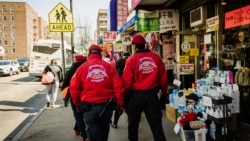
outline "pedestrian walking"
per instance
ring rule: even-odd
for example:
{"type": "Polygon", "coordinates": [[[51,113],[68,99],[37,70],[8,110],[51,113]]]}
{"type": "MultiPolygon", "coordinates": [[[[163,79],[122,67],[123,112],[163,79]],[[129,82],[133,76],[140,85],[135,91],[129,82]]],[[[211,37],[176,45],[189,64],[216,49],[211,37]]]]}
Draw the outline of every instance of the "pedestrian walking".
{"type": "MultiPolygon", "coordinates": [[[[74,131],[75,135],[77,136],[81,135],[82,139],[82,141],[87,141],[88,139],[87,134],[85,130],[86,127],[83,118],[83,113],[79,111],[78,111],[76,106],[73,102],[71,97],[70,96],[70,92],[69,89],[67,95],[64,100],[66,107],[69,99],[73,113],[74,119],[75,117],[74,131]]],[[[76,55],[75,58],[75,63],[73,63],[71,67],[67,73],[66,72],[65,78],[62,85],[62,90],[70,85],[70,81],[72,77],[75,73],[78,68],[84,63],[87,61],[87,57],[82,55],[76,55]]]]}
{"type": "Polygon", "coordinates": [[[138,129],[141,117],[141,113],[144,112],[149,125],[154,137],[154,141],[166,141],[166,139],[163,131],[162,122],[162,113],[159,100],[160,98],[158,94],[160,89],[162,94],[162,95],[167,93],[167,75],[165,67],[159,55],[156,54],[145,48],[146,41],[143,36],[138,34],[132,37],[132,44],[137,50],[135,54],[130,57],[126,60],[125,68],[122,76],[124,87],[125,85],[125,94],[132,93],[129,99],[127,112],[128,118],[128,137],[129,141],[138,141],[138,129]]]}
{"type": "MultiPolygon", "coordinates": [[[[123,72],[125,65],[126,59],[131,55],[128,53],[124,53],[123,57],[118,60],[117,61],[115,64],[115,66],[119,76],[122,77],[123,72]]],[[[120,110],[118,109],[120,108],[115,108],[114,118],[112,123],[111,126],[111,127],[115,128],[119,127],[117,125],[120,117],[122,114],[120,110]]],[[[125,108],[127,104],[125,104],[126,102],[126,97],[124,97],[124,108],[125,108]]]]}
{"type": "Polygon", "coordinates": [[[57,61],[56,59],[52,59],[49,65],[46,66],[43,72],[43,74],[47,73],[49,71],[53,72],[54,76],[54,80],[53,83],[46,85],[45,84],[46,88],[46,95],[47,103],[47,107],[54,107],[56,101],[59,88],[59,83],[63,81],[62,75],[62,71],[61,67],[57,65],[57,61]]]}
{"type": "Polygon", "coordinates": [[[58,10],[56,10],[56,16],[55,14],[56,20],[56,24],[59,20],[59,24],[61,21],[60,16],[61,18],[61,16],[58,10]]]}
{"type": "Polygon", "coordinates": [[[75,74],[72,78],[70,84],[70,90],[71,96],[73,103],[79,107],[79,110],[84,112],[84,119],[86,126],[86,130],[88,137],[90,141],[107,141],[108,139],[110,127],[109,125],[110,123],[114,107],[115,104],[119,106],[121,111],[124,109],[122,108],[124,101],[124,88],[121,79],[117,73],[115,67],[108,63],[103,60],[101,53],[101,49],[98,45],[92,44],[89,49],[88,61],[79,67],[75,74]]]}
{"type": "Polygon", "coordinates": [[[61,22],[64,23],[64,22],[67,23],[66,16],[67,18],[67,15],[64,9],[63,8],[62,6],[61,9],[61,18],[62,18],[61,22]]]}

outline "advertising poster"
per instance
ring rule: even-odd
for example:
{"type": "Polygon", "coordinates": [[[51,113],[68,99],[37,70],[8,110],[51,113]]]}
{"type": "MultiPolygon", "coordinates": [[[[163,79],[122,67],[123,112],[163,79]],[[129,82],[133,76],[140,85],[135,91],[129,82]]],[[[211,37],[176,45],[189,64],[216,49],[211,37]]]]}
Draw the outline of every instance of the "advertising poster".
{"type": "Polygon", "coordinates": [[[194,64],[180,64],[179,67],[180,65],[179,70],[180,73],[178,74],[183,75],[187,75],[194,74],[194,64]]]}
{"type": "Polygon", "coordinates": [[[174,42],[173,40],[173,36],[171,35],[166,34],[162,34],[161,36],[161,40],[163,49],[163,58],[167,58],[169,60],[176,60],[175,57],[175,48],[173,42],[174,42]]]}
{"type": "Polygon", "coordinates": [[[158,32],[148,32],[145,38],[147,43],[148,43],[148,46],[149,50],[153,51],[154,52],[156,48],[160,43],[160,39],[159,34],[158,32]]]}
{"type": "Polygon", "coordinates": [[[166,10],[161,10],[159,11],[160,17],[159,16],[160,24],[160,28],[159,32],[162,33],[169,31],[178,30],[179,30],[179,11],[174,9],[164,9],[166,10]]]}
{"type": "Polygon", "coordinates": [[[210,32],[215,31],[219,29],[219,16],[215,16],[215,17],[210,18],[206,20],[206,32],[210,32]]]}

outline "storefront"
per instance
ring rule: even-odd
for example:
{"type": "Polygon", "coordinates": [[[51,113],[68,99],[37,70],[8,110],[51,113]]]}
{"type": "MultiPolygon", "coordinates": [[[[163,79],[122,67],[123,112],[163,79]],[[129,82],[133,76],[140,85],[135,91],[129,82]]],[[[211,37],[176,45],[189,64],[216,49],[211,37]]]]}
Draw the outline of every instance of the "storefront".
{"type": "MultiPolygon", "coordinates": [[[[152,49],[161,56],[168,69],[172,66],[173,70],[174,76],[171,80],[175,78],[182,82],[180,89],[187,88],[191,88],[194,82],[199,79],[209,77],[209,71],[212,70],[215,74],[219,70],[223,72],[222,76],[229,76],[229,72],[233,72],[234,76],[240,67],[250,67],[250,61],[247,55],[250,54],[249,48],[250,42],[250,9],[249,2],[245,0],[230,0],[224,1],[202,0],[204,1],[190,0],[185,2],[177,0],[170,0],[171,4],[167,2],[163,4],[164,9],[162,7],[151,10],[152,11],[159,11],[159,23],[160,27],[157,36],[160,40],[160,46],[152,49]],[[176,23],[172,17],[178,17],[176,23]],[[171,20],[163,20],[166,18],[171,18],[171,20]],[[174,24],[177,28],[172,28],[174,24]],[[173,59],[175,63],[171,62],[173,59]],[[160,31],[166,29],[166,31],[160,31]],[[176,11],[178,11],[178,16],[176,11]]],[[[238,121],[250,124],[250,113],[248,109],[250,108],[250,86],[239,86],[240,90],[240,111],[238,111],[238,121]]],[[[133,27],[133,33],[137,33],[136,23],[138,19],[129,27],[133,27]]],[[[152,33],[146,30],[146,33],[140,30],[142,34],[148,35],[152,33]]],[[[225,83],[229,83],[229,79],[227,77],[226,80],[222,79],[225,83]]],[[[142,4],[137,4],[136,8],[142,8],[142,4]]]]}

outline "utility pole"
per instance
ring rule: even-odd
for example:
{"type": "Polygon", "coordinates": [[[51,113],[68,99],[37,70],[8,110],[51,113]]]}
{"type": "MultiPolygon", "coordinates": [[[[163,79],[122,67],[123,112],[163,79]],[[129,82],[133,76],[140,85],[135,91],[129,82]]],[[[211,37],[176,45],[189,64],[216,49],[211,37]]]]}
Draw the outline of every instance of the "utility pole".
{"type": "MultiPolygon", "coordinates": [[[[71,47],[72,59],[72,63],[74,63],[74,32],[75,31],[71,32],[71,47]]],[[[72,0],[70,0],[70,10],[73,16],[73,7],[72,0]]]]}

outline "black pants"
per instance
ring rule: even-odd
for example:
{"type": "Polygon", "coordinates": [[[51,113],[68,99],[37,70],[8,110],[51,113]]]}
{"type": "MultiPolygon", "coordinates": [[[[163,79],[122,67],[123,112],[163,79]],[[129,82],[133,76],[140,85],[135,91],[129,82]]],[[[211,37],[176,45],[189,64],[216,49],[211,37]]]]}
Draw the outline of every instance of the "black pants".
{"type": "Polygon", "coordinates": [[[150,90],[148,91],[133,91],[133,93],[131,96],[129,101],[127,115],[128,113],[128,137],[130,141],[138,141],[138,130],[141,117],[141,113],[144,112],[152,132],[153,133],[154,141],[166,141],[166,139],[163,131],[162,122],[162,114],[159,100],[157,94],[158,90],[150,90]]]}

